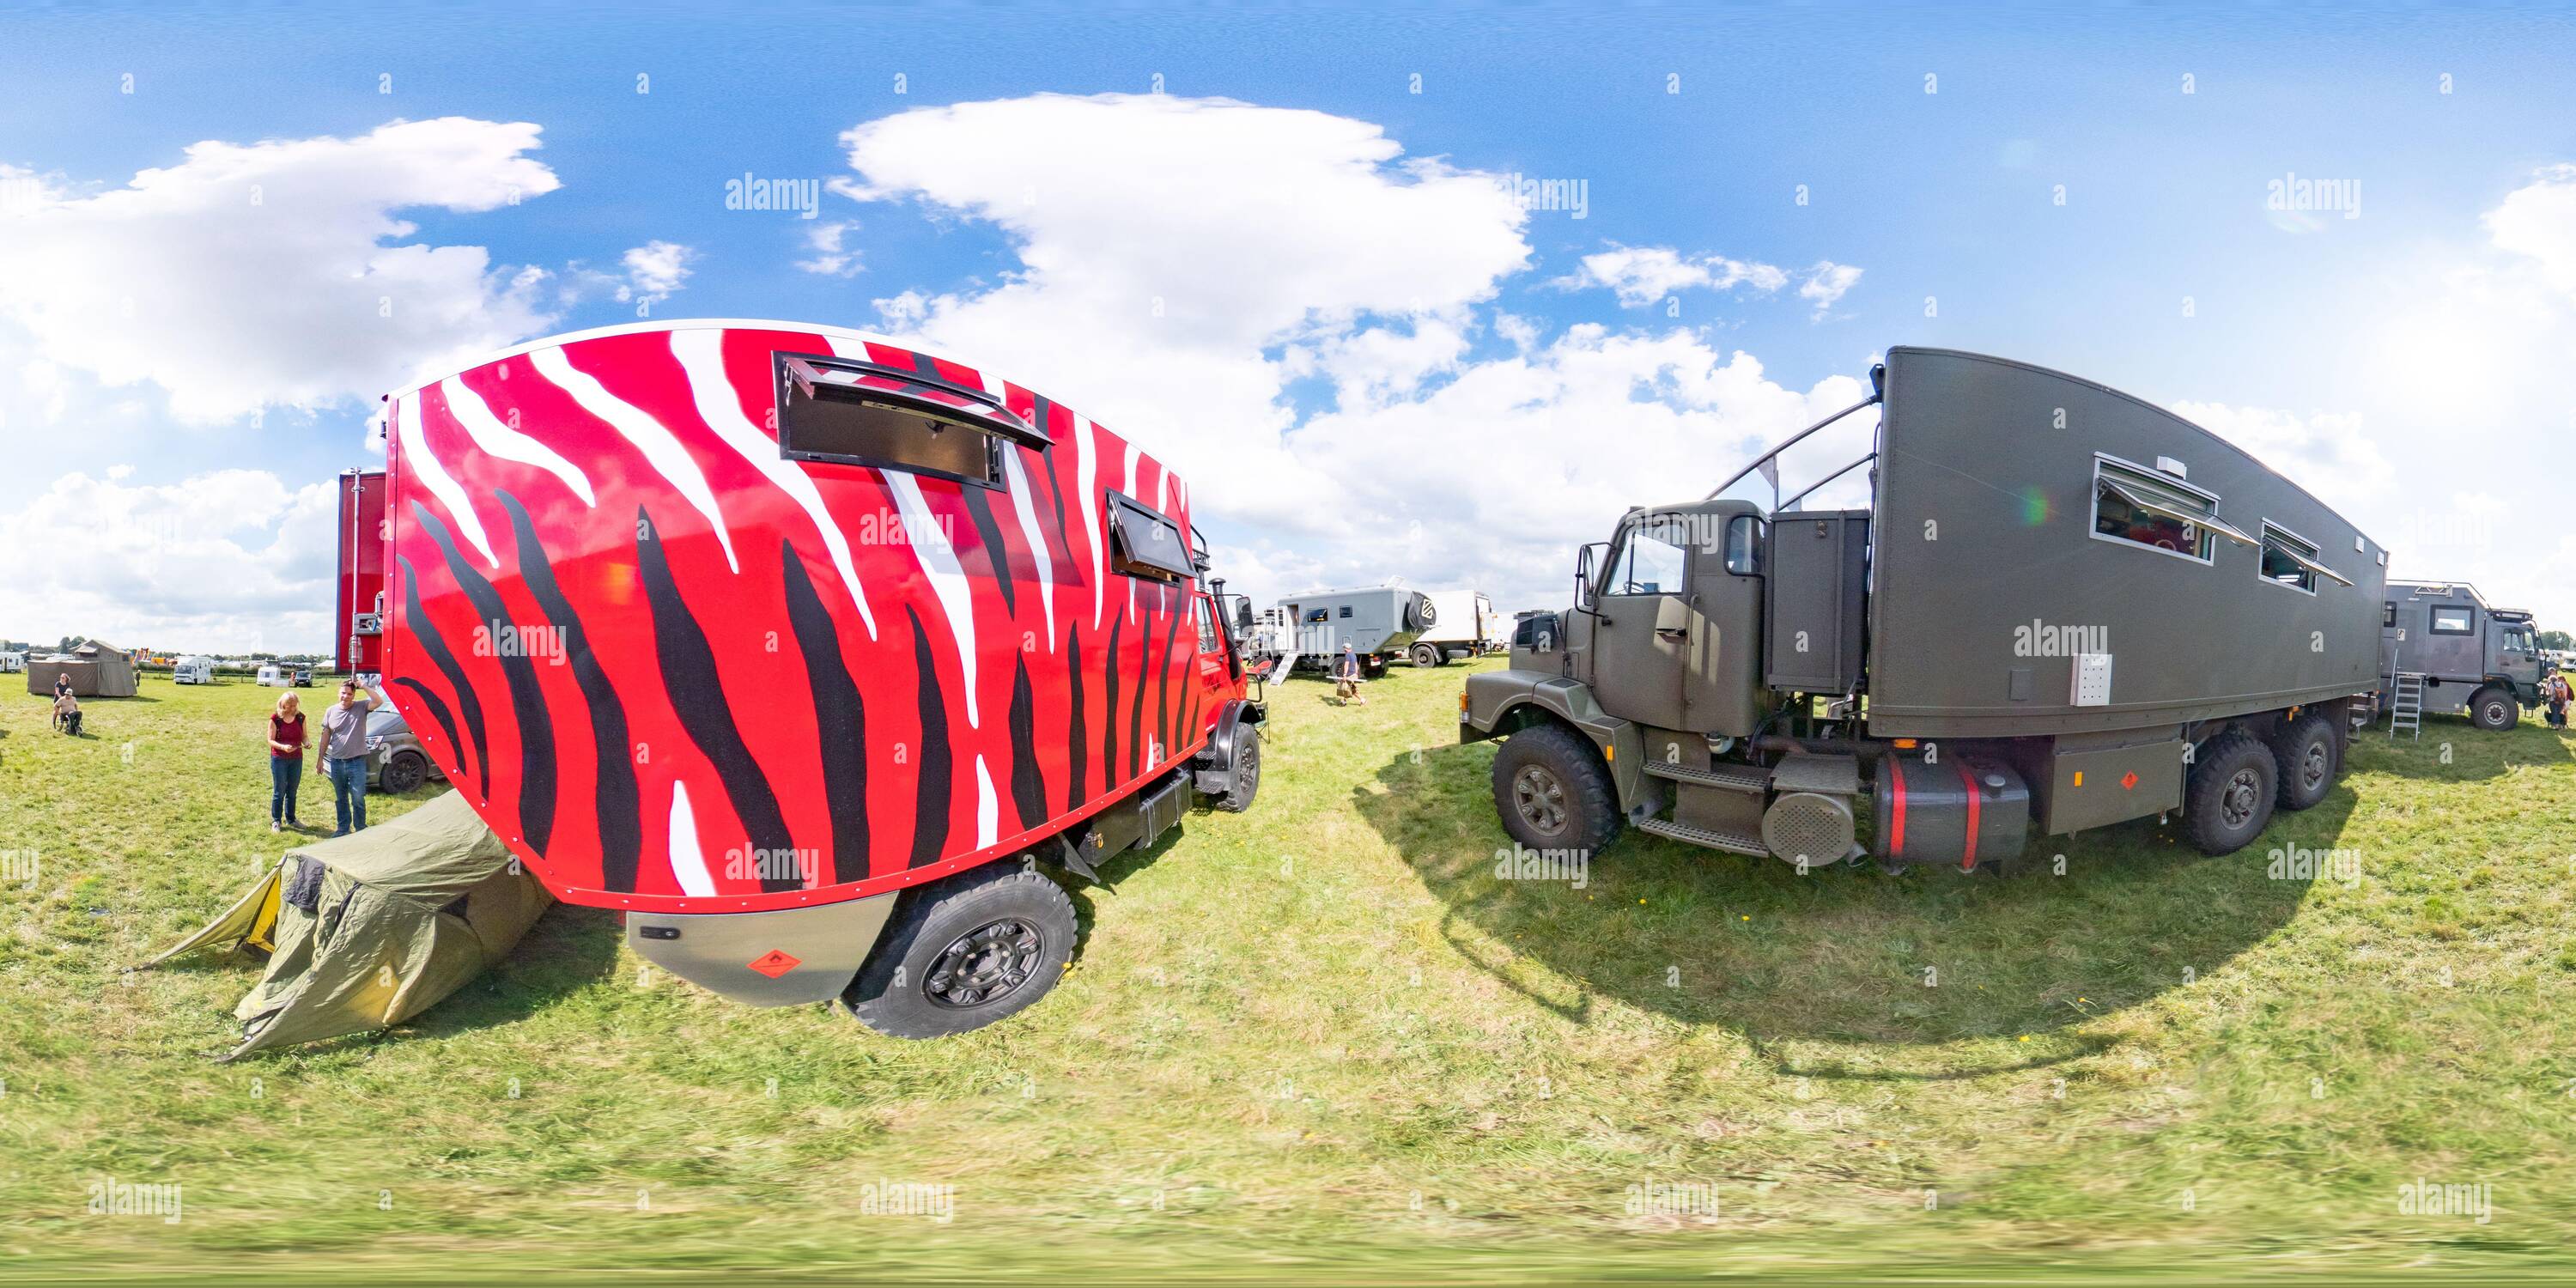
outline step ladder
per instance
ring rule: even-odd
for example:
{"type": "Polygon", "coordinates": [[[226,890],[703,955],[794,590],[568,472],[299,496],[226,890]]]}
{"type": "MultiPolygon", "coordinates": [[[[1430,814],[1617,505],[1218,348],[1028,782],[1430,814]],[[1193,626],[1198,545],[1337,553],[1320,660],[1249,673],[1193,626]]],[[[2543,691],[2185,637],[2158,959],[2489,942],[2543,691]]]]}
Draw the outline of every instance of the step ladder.
{"type": "Polygon", "coordinates": [[[2389,736],[2392,741],[2401,729],[2408,732],[2413,740],[2420,742],[2420,723],[2425,675],[2421,673],[2398,672],[2395,678],[2392,690],[2389,736]]]}

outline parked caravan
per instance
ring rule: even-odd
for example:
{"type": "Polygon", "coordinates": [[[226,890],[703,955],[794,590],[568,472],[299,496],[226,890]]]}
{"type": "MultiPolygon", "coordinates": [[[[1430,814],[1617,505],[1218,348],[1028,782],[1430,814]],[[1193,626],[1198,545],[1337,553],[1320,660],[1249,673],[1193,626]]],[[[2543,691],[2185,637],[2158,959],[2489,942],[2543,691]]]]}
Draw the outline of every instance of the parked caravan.
{"type": "Polygon", "coordinates": [[[2175,817],[2200,850],[2222,855],[2248,844],[2279,809],[2313,807],[2334,784],[2351,721],[2373,700],[2386,553],[2340,516],[2233,445],[2155,406],[2088,381],[2006,360],[1942,350],[1897,347],[1873,374],[1873,395],[1761,456],[1703,501],[1630,510],[1609,542],[1583,548],[1572,608],[1519,620],[1509,668],[1468,676],[1461,700],[1461,739],[1505,738],[1493,761],[1493,791],[1506,831],[1533,849],[1600,848],[1627,827],[1739,854],[1776,856],[1802,867],[1845,860],[1974,868],[2020,856],[2032,824],[2052,836],[2143,817],[2175,817]],[[1824,480],[1867,466],[1873,494],[1867,509],[1806,510],[1802,493],[1767,507],[1719,495],[1827,423],[1878,404],[1875,448],[1824,480]]]}
{"type": "Polygon", "coordinates": [[[385,472],[350,470],[340,474],[336,529],[340,546],[339,572],[335,582],[335,670],[344,675],[381,672],[384,625],[385,552],[387,547],[385,472]]]}
{"type": "Polygon", "coordinates": [[[1427,595],[1400,587],[1382,586],[1347,590],[1321,590],[1282,598],[1276,606],[1272,634],[1283,637],[1278,675],[1284,676],[1292,667],[1327,668],[1346,642],[1351,645],[1367,677],[1381,677],[1393,659],[1405,655],[1422,631],[1437,624],[1438,612],[1427,595]]]}
{"type": "Polygon", "coordinates": [[[275,665],[260,665],[256,671],[255,680],[260,687],[290,687],[292,673],[275,665]]]}
{"type": "Polygon", "coordinates": [[[22,672],[26,669],[27,656],[25,652],[13,651],[9,652],[0,652],[0,673],[13,673],[22,672]]]}
{"type": "Polygon", "coordinates": [[[200,685],[214,683],[214,666],[212,660],[201,656],[183,656],[172,663],[174,683],[200,685]]]}
{"type": "Polygon", "coordinates": [[[1196,795],[1225,810],[1249,808],[1259,783],[1261,721],[1232,631],[1244,606],[1212,580],[1186,483],[1136,443],[999,375],[853,331],[781,321],[678,321],[627,325],[536,341],[388,397],[384,687],[435,767],[559,899],[623,911],[629,944],[645,959],[717,993],[760,1006],[840,999],[871,1029],[905,1038],[959,1033],[1018,1011],[1048,991],[1070,962],[1078,924],[1066,891],[1020,858],[1047,859],[1078,875],[1169,833],[1196,795]]]}
{"type": "Polygon", "coordinates": [[[2493,731],[2517,725],[2524,707],[2539,705],[2544,666],[2530,612],[2492,608],[2473,586],[2464,582],[2389,581],[2383,605],[2381,644],[2382,705],[2391,714],[2392,730],[2414,728],[2420,714],[2466,714],[2475,726],[2493,731]]]}
{"type": "Polygon", "coordinates": [[[1428,591],[1433,623],[1422,630],[1406,653],[1416,667],[1442,666],[1454,657],[1471,657],[1508,647],[1508,637],[1487,596],[1476,590],[1428,591]]]}

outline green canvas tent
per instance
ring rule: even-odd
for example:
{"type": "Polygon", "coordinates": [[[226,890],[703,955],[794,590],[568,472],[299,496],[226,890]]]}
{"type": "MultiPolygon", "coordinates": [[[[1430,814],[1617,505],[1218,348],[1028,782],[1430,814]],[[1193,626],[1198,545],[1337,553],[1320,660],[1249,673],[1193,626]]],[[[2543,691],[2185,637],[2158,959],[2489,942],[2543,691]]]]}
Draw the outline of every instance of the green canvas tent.
{"type": "Polygon", "coordinates": [[[147,969],[190,949],[247,945],[271,952],[264,978],[236,1008],[244,1039],[225,1061],[264,1048],[389,1027],[422,1013],[509,952],[552,900],[455,792],[449,792],[385,824],[295,849],[215,921],[145,964],[147,969]]]}

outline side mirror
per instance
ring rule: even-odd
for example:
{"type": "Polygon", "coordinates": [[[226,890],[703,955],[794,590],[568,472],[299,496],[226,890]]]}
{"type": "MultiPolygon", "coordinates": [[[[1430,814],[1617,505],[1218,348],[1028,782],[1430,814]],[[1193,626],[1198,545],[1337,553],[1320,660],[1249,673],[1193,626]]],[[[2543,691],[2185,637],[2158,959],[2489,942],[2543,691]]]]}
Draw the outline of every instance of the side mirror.
{"type": "Polygon", "coordinates": [[[1595,607],[1595,567],[1597,554],[1607,551],[1608,542],[1587,543],[1579,549],[1574,603],[1578,610],[1589,611],[1595,607]]]}

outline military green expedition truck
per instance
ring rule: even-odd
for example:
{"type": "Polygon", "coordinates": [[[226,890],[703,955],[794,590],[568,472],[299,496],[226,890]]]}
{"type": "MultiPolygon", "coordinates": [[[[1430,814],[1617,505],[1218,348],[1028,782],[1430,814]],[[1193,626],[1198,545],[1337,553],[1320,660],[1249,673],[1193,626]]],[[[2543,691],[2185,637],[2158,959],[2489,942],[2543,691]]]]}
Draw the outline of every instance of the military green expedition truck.
{"type": "Polygon", "coordinates": [[[2411,727],[2419,714],[2467,714],[2475,726],[2492,731],[2516,726],[2523,707],[2539,705],[2543,665],[2530,612],[2490,607],[2474,586],[2461,582],[2423,582],[2391,580],[2382,612],[2382,703],[2391,711],[2393,729],[2411,727]]]}
{"type": "Polygon", "coordinates": [[[2337,777],[2352,719],[2366,717],[2375,692],[2386,553],[2318,500],[2232,445],[2152,405],[2091,382],[1996,357],[1897,347],[1873,373],[1872,396],[1787,440],[1700,502],[1631,509],[1610,541],[1581,551],[1573,607],[1520,620],[1507,669],[1468,676],[1461,700],[1461,740],[1502,738],[1491,776],[1505,830],[1530,848],[1598,850],[1628,827],[1725,851],[1811,865],[1860,860],[1973,868],[2017,859],[2032,824],[2056,836],[2147,816],[2179,816],[2192,842],[2209,854],[2231,853],[2259,835],[2275,810],[2314,806],[2337,777]],[[1881,408],[1874,450],[1771,509],[1718,495],[1810,434],[1873,403],[1881,408]],[[1869,509],[1796,509],[1818,486],[1869,465],[1869,509]]]}

